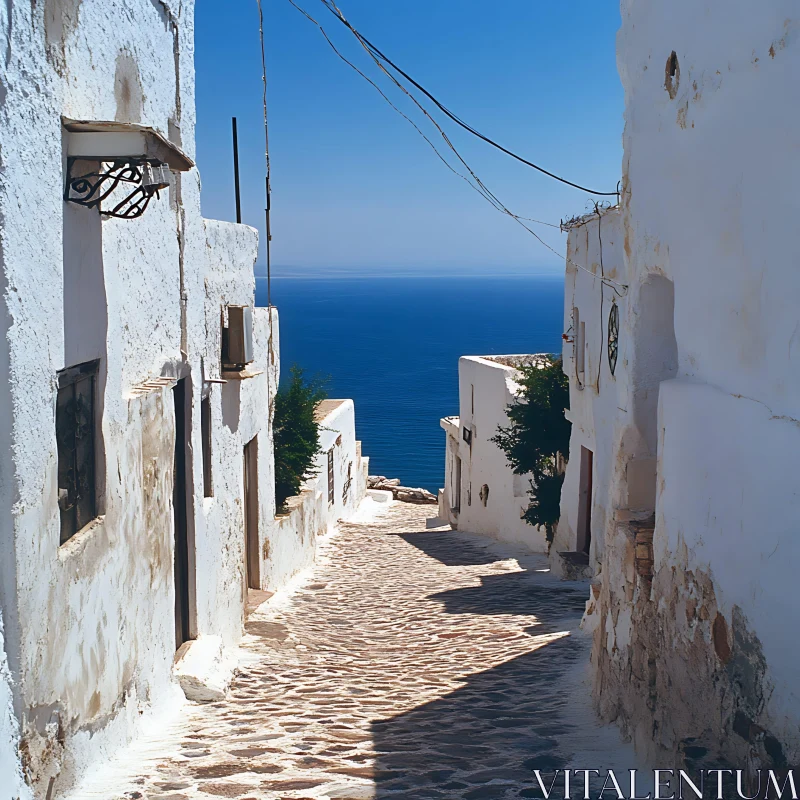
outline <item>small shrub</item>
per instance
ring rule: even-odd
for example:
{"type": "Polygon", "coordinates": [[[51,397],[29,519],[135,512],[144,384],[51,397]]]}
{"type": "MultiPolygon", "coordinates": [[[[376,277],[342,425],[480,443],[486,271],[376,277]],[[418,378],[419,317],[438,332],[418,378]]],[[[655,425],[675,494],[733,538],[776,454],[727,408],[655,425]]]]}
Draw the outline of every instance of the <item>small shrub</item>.
{"type": "Polygon", "coordinates": [[[502,449],[515,474],[533,474],[529,496],[531,502],[524,516],[528,525],[545,527],[548,542],[552,543],[560,516],[560,499],[564,478],[564,469],[569,451],[571,424],[563,414],[569,403],[569,382],[562,369],[561,357],[550,357],[542,366],[524,366],[519,369],[520,375],[517,379],[522,388],[518,401],[508,407],[507,413],[511,423],[508,427],[500,427],[492,441],[502,449]]]}
{"type": "Polygon", "coordinates": [[[275,398],[274,430],[276,504],[278,511],[285,511],[287,499],[300,493],[302,483],[318,474],[314,467],[315,461],[320,452],[320,425],[314,417],[319,404],[327,397],[324,380],[318,379],[306,380],[301,368],[295,365],[290,369],[291,377],[288,385],[282,385],[275,398]]]}

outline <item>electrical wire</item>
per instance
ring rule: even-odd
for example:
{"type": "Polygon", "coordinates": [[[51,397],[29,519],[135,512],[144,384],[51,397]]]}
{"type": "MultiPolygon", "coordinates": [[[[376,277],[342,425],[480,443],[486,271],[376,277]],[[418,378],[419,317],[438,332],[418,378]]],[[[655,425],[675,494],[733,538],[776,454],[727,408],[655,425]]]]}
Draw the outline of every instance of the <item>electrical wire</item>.
{"type": "MultiPolygon", "coordinates": [[[[447,168],[485,198],[485,194],[464,175],[457,170],[449,163],[430,139],[411,118],[398,108],[389,98],[379,86],[352,62],[343,55],[337,48],[318,21],[314,18],[293,0],[287,0],[290,4],[318,28],[328,44],[337,56],[375,89],[392,109],[403,118],[417,131],[447,168]]],[[[551,223],[540,223],[547,225],[551,223]]]]}
{"type": "MultiPolygon", "coordinates": [[[[265,177],[266,203],[265,213],[266,235],[265,249],[266,253],[267,283],[267,310],[269,326],[269,335],[268,350],[272,354],[274,345],[273,316],[273,307],[271,301],[271,168],[269,141],[269,127],[267,97],[267,76],[264,29],[264,16],[261,0],[257,0],[259,19],[259,26],[263,89],[263,108],[266,173],[265,177]]],[[[270,354],[268,358],[266,373],[268,408],[268,427],[273,424],[274,406],[272,400],[272,389],[270,375],[272,364],[272,358],[270,354]]]]}
{"type": "MultiPolygon", "coordinates": [[[[496,209],[509,216],[560,259],[572,264],[568,257],[560,253],[547,243],[522,220],[526,219],[511,212],[482,182],[462,157],[441,127],[422,104],[392,75],[388,71],[381,62],[382,58],[428,96],[438,105],[441,105],[429,93],[417,84],[398,68],[375,48],[357,31],[352,27],[336,4],[334,0],[319,0],[329,11],[351,31],[379,68],[400,90],[404,92],[437,129],[448,146],[469,172],[482,191],[481,192],[496,209]]],[[[618,192],[597,194],[620,196],[618,192]]],[[[592,192],[574,184],[569,184],[587,191],[592,192]]],[[[447,110],[442,107],[448,115],[452,116],[447,110]]],[[[556,176],[550,176],[562,180],[556,176]]]]}
{"type": "MultiPolygon", "coordinates": [[[[561,229],[560,225],[522,217],[513,213],[489,190],[457,150],[445,132],[428,111],[407,88],[402,85],[383,65],[379,57],[370,49],[370,45],[347,23],[362,46],[378,67],[419,109],[438,131],[449,148],[465,168],[475,183],[456,169],[448,162],[426,134],[403,112],[391,101],[379,86],[340,52],[336,47],[321,24],[294,0],[287,0],[292,6],[319,29],[328,44],[337,56],[376,89],[385,101],[416,130],[434,151],[441,161],[455,174],[466,182],[497,210],[510,217],[540,243],[560,259],[567,262],[597,278],[598,276],[580,265],[576,264],[550,245],[525,223],[531,222],[561,229]]],[[[339,20],[341,12],[332,0],[320,0],[339,20]]],[[[627,286],[618,283],[624,289],[627,293],[627,286]]],[[[609,282],[614,283],[611,279],[604,279],[609,282]]]]}
{"type": "Polygon", "coordinates": [[[560,225],[529,218],[519,217],[505,207],[493,193],[488,189],[455,148],[445,133],[427,111],[394,77],[390,75],[375,57],[367,50],[369,55],[382,71],[397,87],[401,89],[432,123],[440,133],[446,143],[469,173],[472,180],[452,166],[430,139],[411,118],[398,108],[378,85],[338,50],[321,24],[294,0],[287,0],[290,4],[317,27],[335,54],[373,87],[394,111],[402,117],[417,131],[447,168],[477,192],[498,211],[517,220],[523,220],[560,229],[560,225]]]}
{"type": "Polygon", "coordinates": [[[351,31],[362,44],[420,91],[444,113],[450,119],[473,135],[520,162],[555,180],[593,195],[598,196],[619,196],[619,191],[609,192],[598,192],[563,178],[520,156],[480,132],[453,113],[420,84],[398,66],[350,24],[341,11],[332,0],[320,0],[335,17],[351,31]]]}
{"type": "Polygon", "coordinates": [[[266,180],[266,207],[265,211],[266,223],[266,256],[268,308],[272,308],[271,299],[271,242],[272,238],[271,231],[271,165],[269,147],[269,134],[267,92],[267,77],[264,28],[264,16],[261,0],[257,0],[259,16],[259,26],[262,70],[263,92],[263,111],[265,144],[266,180]]]}

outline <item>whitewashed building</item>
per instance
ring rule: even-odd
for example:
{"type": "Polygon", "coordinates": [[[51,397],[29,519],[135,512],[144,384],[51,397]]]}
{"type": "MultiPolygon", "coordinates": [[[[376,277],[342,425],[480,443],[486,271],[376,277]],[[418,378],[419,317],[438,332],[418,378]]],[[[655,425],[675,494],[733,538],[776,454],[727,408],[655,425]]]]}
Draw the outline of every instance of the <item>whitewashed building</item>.
{"type": "Polygon", "coordinates": [[[440,423],[446,434],[445,469],[445,485],[439,494],[439,516],[455,529],[492,536],[501,540],[523,544],[536,552],[547,552],[547,542],[544,530],[527,524],[523,516],[529,505],[530,476],[514,474],[503,451],[492,441],[499,429],[510,424],[506,408],[518,401],[520,388],[515,379],[519,365],[536,363],[537,355],[508,355],[504,356],[464,356],[459,361],[459,416],[443,418],[440,423]]]}
{"type": "Polygon", "coordinates": [[[314,475],[307,480],[299,496],[288,499],[286,511],[275,520],[274,548],[266,565],[271,585],[284,585],[296,572],[313,564],[318,539],[333,530],[338,522],[352,516],[366,496],[369,459],[362,456],[361,442],[356,440],[355,425],[355,408],[352,400],[329,399],[322,402],[317,410],[316,419],[320,426],[320,451],[313,469],[314,475]]]}
{"type": "MultiPolygon", "coordinates": [[[[0,270],[2,281],[0,364],[7,378],[0,387],[0,534],[3,553],[0,582],[5,655],[0,663],[0,799],[27,796],[21,775],[36,798],[55,800],[75,785],[89,764],[100,762],[136,734],[143,713],[175,693],[175,653],[190,661],[194,641],[217,653],[235,646],[241,636],[249,591],[275,591],[314,556],[314,536],[300,537],[275,516],[271,415],[279,374],[277,311],[253,307],[257,233],[249,227],[201,219],[199,174],[194,164],[193,2],[185,0],[78,0],[74,2],[11,0],[0,7],[0,270]]],[[[350,494],[342,501],[342,474],[328,516],[347,515],[365,488],[350,417],[346,420],[336,458],[340,471],[351,465],[350,494]]]]}
{"type": "MultiPolygon", "coordinates": [[[[554,572],[568,578],[580,572],[593,574],[602,560],[606,522],[606,503],[613,472],[612,440],[620,408],[618,375],[619,355],[608,347],[610,324],[612,329],[626,305],[623,275],[621,216],[618,208],[607,208],[574,220],[566,226],[569,231],[565,287],[565,315],[562,364],[570,383],[570,406],[565,413],[572,425],[569,451],[562,494],[562,512],[551,550],[551,562],[554,572]]],[[[652,512],[652,499],[624,498],[620,507],[644,506],[645,516],[652,512]]],[[[655,462],[652,458],[647,464],[652,470],[651,495],[655,490],[655,462]]]]}
{"type": "Polygon", "coordinates": [[[584,219],[570,231],[567,300],[565,363],[572,385],[573,444],[558,536],[568,548],[590,522],[592,559],[599,570],[585,623],[594,633],[593,664],[597,704],[605,718],[617,721],[655,761],[744,768],[754,789],[758,767],[784,769],[800,759],[800,694],[796,677],[800,646],[790,627],[800,608],[794,585],[795,562],[800,558],[798,473],[800,469],[800,281],[794,236],[799,170],[795,94],[800,65],[800,21],[795,3],[779,0],[735,7],[717,2],[623,0],[617,56],[627,101],[621,210],[584,219]],[[614,374],[609,370],[610,350],[618,351],[614,374]],[[602,232],[604,268],[598,254],[602,232]]]}

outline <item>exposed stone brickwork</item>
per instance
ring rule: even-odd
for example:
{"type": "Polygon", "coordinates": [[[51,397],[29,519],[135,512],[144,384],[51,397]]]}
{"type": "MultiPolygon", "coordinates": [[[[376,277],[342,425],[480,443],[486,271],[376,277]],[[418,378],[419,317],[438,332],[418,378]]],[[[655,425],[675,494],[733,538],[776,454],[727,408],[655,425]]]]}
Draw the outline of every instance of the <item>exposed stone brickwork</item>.
{"type": "Polygon", "coordinates": [[[719,608],[712,577],[704,572],[665,566],[653,571],[653,523],[620,523],[608,541],[608,552],[586,626],[594,630],[593,660],[596,703],[602,717],[618,724],[648,759],[661,765],[747,768],[751,775],[759,768],[787,768],[787,757],[777,738],[770,733],[764,707],[770,690],[766,676],[766,665],[759,640],[753,635],[741,610],[735,606],[729,622],[719,608]]]}

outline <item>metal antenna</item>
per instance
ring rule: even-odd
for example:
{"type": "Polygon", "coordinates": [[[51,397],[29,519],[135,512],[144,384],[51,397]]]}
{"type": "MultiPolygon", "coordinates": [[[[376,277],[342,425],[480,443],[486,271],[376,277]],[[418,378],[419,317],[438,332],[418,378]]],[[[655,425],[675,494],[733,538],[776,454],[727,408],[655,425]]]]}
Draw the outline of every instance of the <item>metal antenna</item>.
{"type": "Polygon", "coordinates": [[[242,221],[241,210],[240,178],[239,163],[238,133],[237,128],[237,118],[233,116],[232,121],[233,151],[234,165],[235,192],[236,210],[236,220],[240,225],[242,221]]]}

